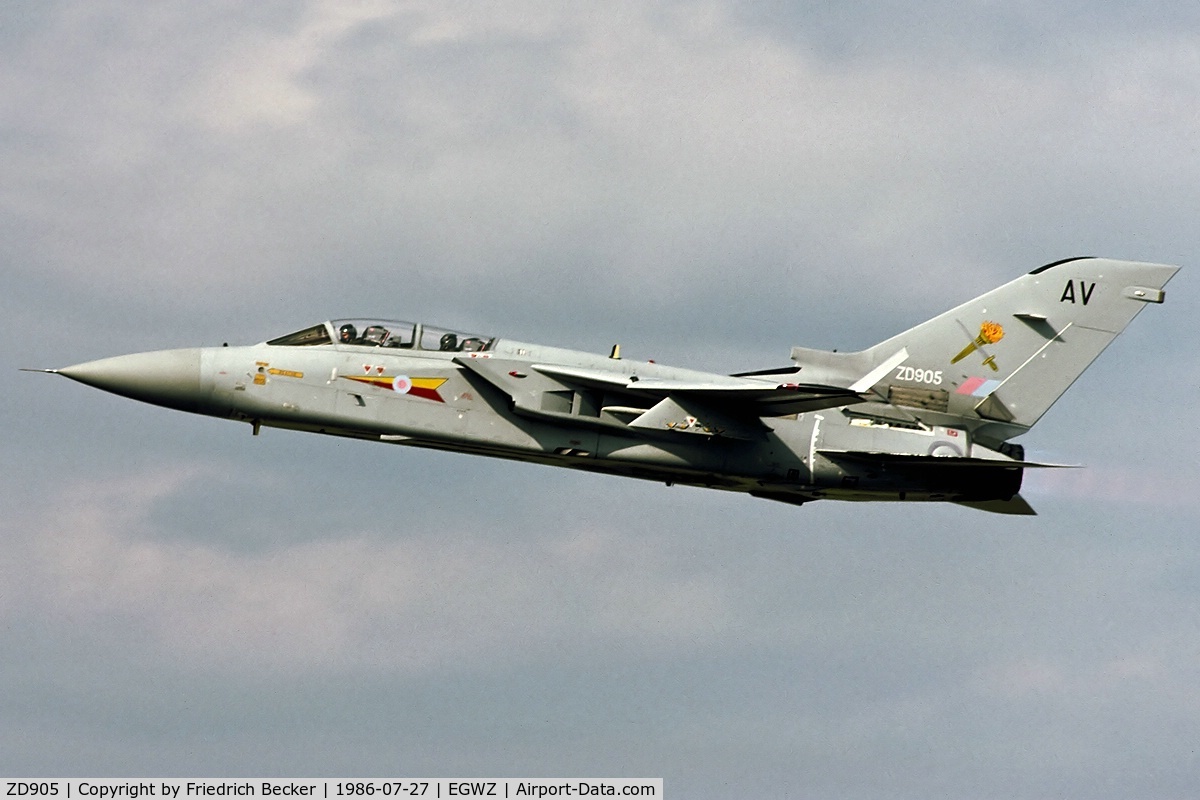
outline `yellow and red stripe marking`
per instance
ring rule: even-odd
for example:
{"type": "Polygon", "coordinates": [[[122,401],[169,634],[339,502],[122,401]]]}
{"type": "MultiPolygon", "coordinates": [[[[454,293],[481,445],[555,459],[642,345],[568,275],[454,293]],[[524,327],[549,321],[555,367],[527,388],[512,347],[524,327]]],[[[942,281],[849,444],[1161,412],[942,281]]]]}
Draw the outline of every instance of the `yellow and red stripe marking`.
{"type": "Polygon", "coordinates": [[[445,402],[437,390],[449,379],[440,377],[418,377],[379,375],[367,375],[363,376],[341,376],[347,379],[384,389],[389,389],[401,394],[406,394],[438,402],[445,402]]]}

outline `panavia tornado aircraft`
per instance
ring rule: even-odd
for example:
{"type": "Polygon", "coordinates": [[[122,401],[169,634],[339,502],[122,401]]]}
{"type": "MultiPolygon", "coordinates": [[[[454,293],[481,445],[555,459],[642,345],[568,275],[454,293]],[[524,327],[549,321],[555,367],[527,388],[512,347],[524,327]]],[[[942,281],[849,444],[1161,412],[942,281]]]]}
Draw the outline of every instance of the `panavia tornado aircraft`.
{"type": "Polygon", "coordinates": [[[727,376],[620,358],[618,346],[607,356],[397,321],[347,319],[325,322],[252,346],[181,349],[125,355],[48,371],[123,396],[166,407],[250,423],[255,434],[266,426],[483,455],[737,492],[798,505],[822,498],[865,501],[947,501],[1010,515],[1035,513],[1018,494],[1025,468],[1057,466],[1026,461],[1023,447],[1009,441],[1025,433],[1148,303],[1161,303],[1176,266],[1077,257],[1049,264],[868,349],[843,353],[793,347],[790,366],[727,376]]]}

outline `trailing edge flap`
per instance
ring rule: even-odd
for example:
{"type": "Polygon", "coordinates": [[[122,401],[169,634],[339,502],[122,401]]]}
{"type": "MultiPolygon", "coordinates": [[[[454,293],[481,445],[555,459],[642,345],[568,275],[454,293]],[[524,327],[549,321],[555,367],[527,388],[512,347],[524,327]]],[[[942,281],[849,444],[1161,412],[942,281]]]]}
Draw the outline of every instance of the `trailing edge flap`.
{"type": "Polygon", "coordinates": [[[628,427],[652,430],[665,430],[683,434],[707,436],[721,436],[738,439],[755,440],[763,438],[765,429],[758,417],[748,418],[738,418],[699,401],[695,397],[669,396],[630,422],[628,427]]]}
{"type": "Polygon", "coordinates": [[[930,468],[946,468],[951,469],[968,468],[1078,468],[1079,465],[1045,463],[1011,459],[1006,457],[990,458],[928,455],[827,449],[817,449],[818,453],[834,460],[841,458],[857,461],[888,465],[930,468]]]}
{"type": "Polygon", "coordinates": [[[785,383],[745,377],[713,375],[703,375],[694,380],[645,378],[600,370],[536,364],[530,368],[540,373],[563,381],[638,395],[665,398],[689,402],[696,400],[720,406],[727,414],[755,416],[780,416],[842,406],[861,402],[865,397],[860,392],[843,387],[819,384],[785,383]]]}

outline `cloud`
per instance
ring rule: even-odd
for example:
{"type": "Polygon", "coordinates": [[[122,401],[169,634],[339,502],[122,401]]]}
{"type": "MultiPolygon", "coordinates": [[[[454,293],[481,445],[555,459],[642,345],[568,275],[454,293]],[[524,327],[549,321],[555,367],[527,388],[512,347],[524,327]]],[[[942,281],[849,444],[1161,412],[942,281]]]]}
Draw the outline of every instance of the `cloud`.
{"type": "Polygon", "coordinates": [[[981,672],[978,676],[983,690],[1015,700],[1034,700],[1053,696],[1059,701],[1091,702],[1123,693],[1136,694],[1144,693],[1152,687],[1160,694],[1169,693],[1172,702],[1181,703],[1193,712],[1200,712],[1200,692],[1181,679],[1174,662],[1180,653],[1134,652],[1120,655],[1100,664],[1066,665],[1042,659],[1022,659],[1005,663],[981,672]]]}
{"type": "Polygon", "coordinates": [[[65,487],[13,544],[23,568],[10,571],[16,584],[8,596],[8,614],[40,616],[114,629],[147,645],[153,657],[188,669],[293,674],[364,669],[428,675],[451,664],[511,665],[560,656],[563,646],[588,631],[586,651],[610,648],[644,650],[667,643],[686,648],[704,646],[729,626],[723,587],[709,576],[673,574],[671,564],[651,542],[605,526],[572,526],[523,548],[464,530],[460,521],[410,530],[401,518],[376,518],[373,510],[344,515],[346,527],[314,541],[286,543],[251,553],[169,534],[154,511],[197,483],[218,477],[211,470],[193,465],[154,474],[88,481],[65,487]],[[384,522],[385,537],[355,532],[384,522]]]}
{"type": "Polygon", "coordinates": [[[268,129],[304,125],[314,122],[314,112],[320,101],[318,94],[308,85],[310,72],[327,60],[338,45],[362,27],[395,16],[399,9],[395,4],[374,0],[358,0],[349,3],[325,0],[306,5],[294,29],[284,31],[252,30],[222,47],[215,60],[208,64],[192,99],[185,104],[187,111],[218,134],[236,135],[261,125],[268,129]]]}
{"type": "Polygon", "coordinates": [[[627,334],[661,342],[684,325],[702,347],[740,348],[732,363],[787,319],[788,344],[863,347],[917,321],[906,306],[925,316],[1013,274],[1083,248],[1129,255],[1129,231],[1113,210],[1143,200],[1168,178],[1157,157],[1166,142],[1189,142],[1195,66],[1183,35],[1109,45],[1102,61],[1079,53],[1058,72],[1007,61],[974,63],[951,70],[922,59],[861,59],[835,63],[718,5],[656,7],[624,3],[577,13],[537,2],[488,12],[461,4],[316,3],[214,12],[192,25],[190,5],[164,5],[149,16],[132,6],[64,7],[20,47],[1,98],[12,132],[35,145],[13,151],[6,203],[44,267],[59,280],[166,317],[203,303],[272,314],[281,328],[335,313],[307,298],[337,296],[351,314],[394,287],[401,317],[426,309],[447,324],[495,327],[499,309],[521,308],[531,324],[513,324],[512,336],[536,338],[575,321],[587,326],[618,318],[627,334]],[[861,335],[810,325],[812,294],[849,297],[867,284],[896,299],[861,335]],[[90,69],[76,74],[56,56],[69,47],[88,54],[90,69]],[[587,273],[592,302],[582,304],[577,275],[587,273]],[[1067,231],[1035,225],[1036,218],[1058,219],[1067,231]]]}
{"type": "Polygon", "coordinates": [[[592,327],[617,318],[626,334],[660,343],[684,326],[701,347],[739,348],[737,362],[787,320],[779,357],[792,342],[843,348],[866,346],[1014,273],[1082,249],[1142,256],[1117,210],[1145,199],[1174,174],[1159,167],[1161,148],[1190,141],[1189,97],[1195,89],[1186,37],[1168,35],[1106,47],[1103,62],[1083,55],[1058,73],[1012,62],[974,63],[952,70],[923,60],[865,59],[835,64],[716,5],[657,8],[624,3],[579,13],[531,2],[505,14],[459,5],[315,4],[234,11],[190,25],[190,6],[166,5],[150,15],[118,3],[90,13],[72,6],[26,42],[2,97],[11,129],[35,146],[14,151],[6,205],[50,274],[148,314],[176,315],[202,303],[273,315],[280,329],[376,302],[379,287],[395,288],[393,317],[425,312],[448,324],[493,327],[517,307],[532,321],[503,332],[536,339],[573,322],[592,327]],[[869,284],[896,300],[855,336],[815,318],[815,296],[848,297],[869,284]],[[70,47],[89,53],[92,70],[76,75],[55,56],[70,47]],[[311,295],[337,297],[345,309],[318,308],[311,295]],[[587,273],[591,302],[581,303],[580,274],[587,273]]]}

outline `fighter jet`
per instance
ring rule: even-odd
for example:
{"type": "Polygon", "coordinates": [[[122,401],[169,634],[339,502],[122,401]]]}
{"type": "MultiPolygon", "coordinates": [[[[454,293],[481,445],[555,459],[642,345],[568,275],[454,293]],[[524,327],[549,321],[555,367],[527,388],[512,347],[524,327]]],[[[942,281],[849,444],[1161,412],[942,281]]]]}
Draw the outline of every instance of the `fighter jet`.
{"type": "Polygon", "coordinates": [[[337,318],[254,345],[165,350],[108,358],[49,371],[118,395],[169,408],[250,423],[256,436],[264,426],[511,459],[663,482],[726,490],[797,505],[825,498],[858,501],[947,501],[999,513],[1034,514],[1018,493],[1026,469],[1060,466],[1026,461],[1023,446],[1016,443],[1147,304],[1161,304],[1176,266],[1078,257],[1044,266],[861,352],[831,352],[794,347],[787,367],[723,375],[621,358],[618,346],[607,356],[408,322],[337,318]]]}

